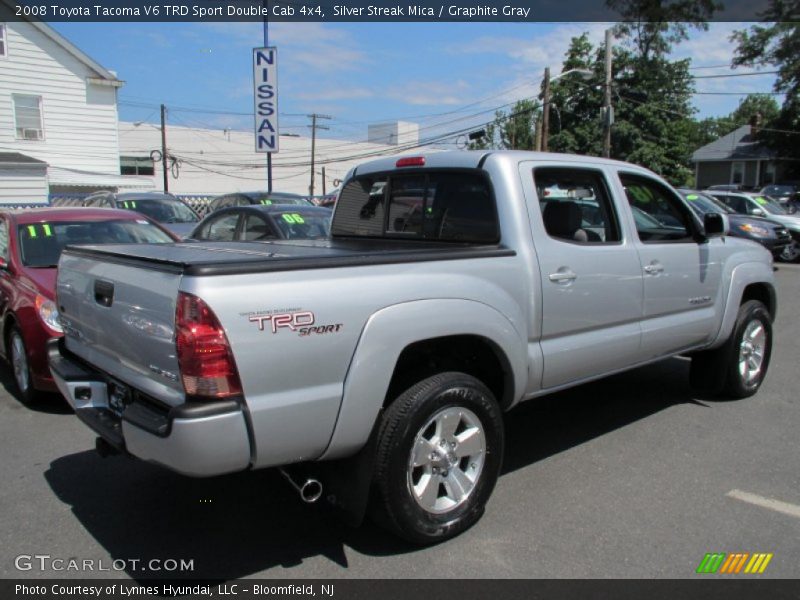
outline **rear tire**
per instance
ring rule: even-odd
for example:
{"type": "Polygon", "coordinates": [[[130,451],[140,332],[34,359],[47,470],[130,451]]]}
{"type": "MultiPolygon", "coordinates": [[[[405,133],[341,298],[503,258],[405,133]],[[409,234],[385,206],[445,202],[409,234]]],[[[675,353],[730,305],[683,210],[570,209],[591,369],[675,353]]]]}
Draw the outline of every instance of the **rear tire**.
{"type": "Polygon", "coordinates": [[[692,358],[690,381],[695,390],[708,395],[722,395],[729,398],[738,399],[752,396],[757,392],[767,372],[771,356],[772,336],[771,318],[765,304],[751,299],[740,306],[734,328],[729,339],[717,349],[699,353],[692,358]]]}
{"type": "Polygon", "coordinates": [[[454,537],[470,527],[480,519],[497,480],[502,462],[504,438],[501,410],[491,391],[480,381],[469,375],[458,372],[446,372],[424,379],[401,394],[384,412],[378,435],[378,445],[374,481],[377,494],[373,501],[378,512],[378,521],[408,541],[418,544],[432,544],[454,537]]]}

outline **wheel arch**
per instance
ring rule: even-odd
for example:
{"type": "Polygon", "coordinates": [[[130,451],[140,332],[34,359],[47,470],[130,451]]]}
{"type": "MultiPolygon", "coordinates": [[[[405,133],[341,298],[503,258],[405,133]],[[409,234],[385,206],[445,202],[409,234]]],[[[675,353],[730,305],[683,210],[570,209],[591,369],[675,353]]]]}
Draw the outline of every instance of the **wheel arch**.
{"type": "Polygon", "coordinates": [[[502,408],[509,407],[525,388],[527,371],[526,339],[506,316],[486,304],[470,300],[445,299],[412,301],[384,308],[371,316],[363,330],[352,358],[344,384],[340,410],[331,440],[321,459],[339,458],[351,454],[364,445],[381,410],[391,398],[420,379],[445,371],[461,370],[482,380],[496,395],[502,408]],[[492,368],[500,368],[501,374],[491,373],[492,368]],[[490,360],[490,365],[479,364],[481,360],[490,360]]]}
{"type": "Polygon", "coordinates": [[[774,322],[776,316],[777,304],[776,293],[774,287],[766,283],[760,282],[758,283],[750,283],[744,288],[739,305],[751,300],[758,300],[766,306],[770,315],[771,320],[774,322]]]}
{"type": "Polygon", "coordinates": [[[733,268],[729,277],[728,291],[720,328],[714,342],[707,347],[714,348],[723,344],[731,334],[734,328],[739,308],[743,302],[750,300],[759,300],[765,304],[774,322],[777,312],[777,298],[775,288],[774,275],[770,266],[764,263],[756,262],[746,262],[733,268]]]}
{"type": "Polygon", "coordinates": [[[0,350],[3,354],[3,356],[8,357],[10,353],[8,348],[9,340],[9,335],[14,325],[19,326],[19,322],[15,314],[9,311],[4,316],[2,320],[2,330],[0,339],[2,340],[2,346],[0,350]]]}

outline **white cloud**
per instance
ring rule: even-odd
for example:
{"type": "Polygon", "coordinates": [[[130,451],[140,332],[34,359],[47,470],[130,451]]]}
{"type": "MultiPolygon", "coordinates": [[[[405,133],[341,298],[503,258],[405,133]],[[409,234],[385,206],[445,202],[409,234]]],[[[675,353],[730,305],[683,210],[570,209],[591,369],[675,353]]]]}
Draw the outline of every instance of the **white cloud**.
{"type": "MultiPolygon", "coordinates": [[[[360,49],[358,44],[347,31],[323,23],[309,22],[307,23],[280,23],[272,24],[269,31],[270,45],[278,45],[282,57],[296,67],[313,71],[327,71],[334,67],[338,70],[355,69],[369,63],[368,54],[360,49]]],[[[208,27],[225,36],[234,44],[245,47],[252,47],[263,43],[263,28],[261,24],[245,22],[211,23],[208,27]]]]}
{"type": "Polygon", "coordinates": [[[363,87],[353,88],[339,87],[341,88],[332,88],[328,87],[321,91],[307,91],[294,94],[294,97],[301,100],[316,100],[323,99],[327,101],[332,101],[373,98],[375,94],[373,91],[363,87]]]}
{"type": "Polygon", "coordinates": [[[393,86],[387,90],[386,97],[403,102],[407,104],[432,106],[443,105],[456,105],[465,103],[465,92],[474,88],[462,79],[452,82],[446,82],[438,81],[406,81],[400,86],[393,86]]]}

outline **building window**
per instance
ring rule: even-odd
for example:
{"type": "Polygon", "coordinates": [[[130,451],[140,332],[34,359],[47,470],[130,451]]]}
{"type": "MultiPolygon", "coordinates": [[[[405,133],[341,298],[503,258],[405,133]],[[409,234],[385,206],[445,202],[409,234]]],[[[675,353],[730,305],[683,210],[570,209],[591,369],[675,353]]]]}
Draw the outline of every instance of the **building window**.
{"type": "Polygon", "coordinates": [[[776,166],[774,162],[769,161],[764,164],[764,173],[762,182],[764,185],[768,184],[775,183],[776,177],[776,166]]]}
{"type": "Polygon", "coordinates": [[[732,162],[731,171],[731,184],[742,184],[744,181],[744,177],[745,167],[744,162],[736,161],[732,162]]]}
{"type": "Polygon", "coordinates": [[[7,57],[7,39],[6,26],[4,23],[0,23],[0,57],[7,57]]]}
{"type": "Polygon", "coordinates": [[[122,156],[120,159],[121,175],[128,175],[151,176],[155,173],[153,162],[149,157],[130,157],[122,156]]]}
{"type": "Polygon", "coordinates": [[[18,94],[12,94],[16,127],[16,135],[17,139],[28,140],[43,140],[44,136],[42,116],[42,97],[38,96],[18,94]]]}

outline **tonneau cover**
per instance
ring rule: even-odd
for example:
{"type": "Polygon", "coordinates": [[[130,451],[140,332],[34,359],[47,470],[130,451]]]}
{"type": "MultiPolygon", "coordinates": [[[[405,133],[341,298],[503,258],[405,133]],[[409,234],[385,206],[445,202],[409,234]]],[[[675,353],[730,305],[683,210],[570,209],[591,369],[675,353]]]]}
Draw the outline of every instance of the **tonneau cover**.
{"type": "Polygon", "coordinates": [[[215,275],[339,267],[439,260],[453,260],[514,255],[513,251],[501,245],[481,245],[456,243],[366,239],[338,239],[321,241],[303,240],[264,242],[186,242],[170,244],[126,244],[68,247],[66,253],[79,256],[90,256],[102,261],[141,265],[153,269],[193,275],[215,275]]]}

